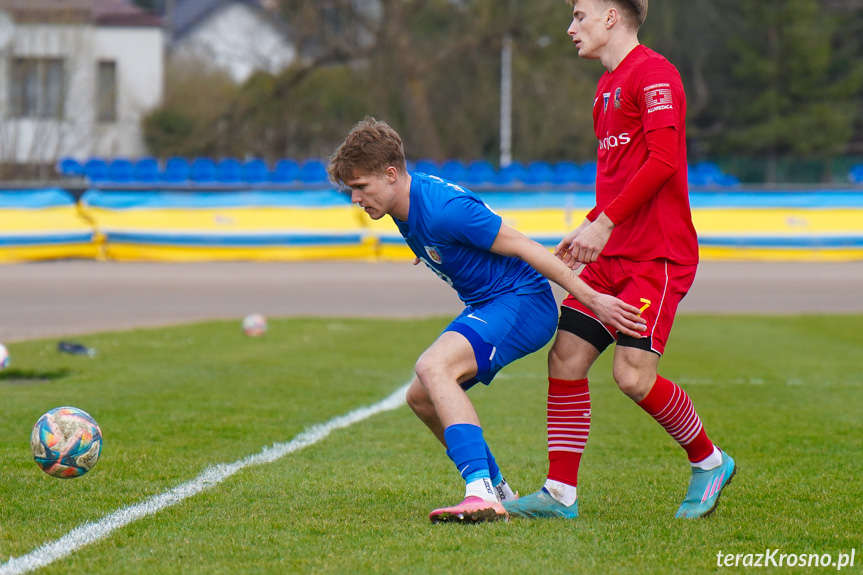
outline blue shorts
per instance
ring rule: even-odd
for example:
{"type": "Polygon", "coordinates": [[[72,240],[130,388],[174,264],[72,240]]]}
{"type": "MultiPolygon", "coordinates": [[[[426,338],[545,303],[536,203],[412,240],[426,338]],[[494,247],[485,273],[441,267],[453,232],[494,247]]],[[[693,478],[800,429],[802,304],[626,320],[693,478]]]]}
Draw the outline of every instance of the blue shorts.
{"type": "Polygon", "coordinates": [[[512,293],[500,296],[488,303],[477,306],[467,306],[463,312],[451,322],[444,331],[453,331],[461,334],[467,338],[474,350],[478,368],[475,378],[461,385],[466,390],[479,381],[488,385],[502,367],[540,349],[550,341],[556,330],[559,311],[551,287],[539,292],[523,294],[512,293]]]}

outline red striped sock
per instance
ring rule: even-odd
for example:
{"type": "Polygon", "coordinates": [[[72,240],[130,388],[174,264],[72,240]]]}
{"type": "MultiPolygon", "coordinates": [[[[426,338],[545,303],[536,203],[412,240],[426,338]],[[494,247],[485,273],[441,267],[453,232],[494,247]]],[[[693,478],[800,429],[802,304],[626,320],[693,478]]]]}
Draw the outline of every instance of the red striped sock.
{"type": "Polygon", "coordinates": [[[558,481],[576,487],[580,462],[589,433],[591,404],[587,379],[571,381],[548,378],[549,384],[548,392],[547,415],[548,447],[550,465],[548,479],[558,481]]]}
{"type": "Polygon", "coordinates": [[[650,392],[638,405],[654,418],[686,451],[688,457],[691,462],[701,461],[713,453],[713,444],[708,437],[689,397],[678,385],[658,375],[656,381],[650,392]]]}

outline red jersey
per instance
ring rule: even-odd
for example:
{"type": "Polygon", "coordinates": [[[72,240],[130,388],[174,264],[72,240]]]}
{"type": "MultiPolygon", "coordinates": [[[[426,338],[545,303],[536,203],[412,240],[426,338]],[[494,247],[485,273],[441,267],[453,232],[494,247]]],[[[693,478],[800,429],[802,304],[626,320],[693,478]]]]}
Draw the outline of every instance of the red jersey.
{"type": "Polygon", "coordinates": [[[676,68],[660,55],[640,44],[629,53],[613,72],[605,72],[599,82],[593,110],[595,132],[599,142],[596,185],[596,207],[587,217],[592,220],[603,210],[616,225],[601,255],[621,257],[636,261],[645,261],[663,258],[685,265],[698,263],[698,245],[689,204],[685,131],[686,100],[681,78],[676,68]],[[660,141],[649,133],[664,128],[674,128],[658,132],[666,139],[660,141]],[[649,158],[649,154],[654,154],[647,169],[638,174],[649,158]],[[665,153],[664,163],[654,163],[665,153]],[[659,171],[650,166],[660,166],[659,171]]]}

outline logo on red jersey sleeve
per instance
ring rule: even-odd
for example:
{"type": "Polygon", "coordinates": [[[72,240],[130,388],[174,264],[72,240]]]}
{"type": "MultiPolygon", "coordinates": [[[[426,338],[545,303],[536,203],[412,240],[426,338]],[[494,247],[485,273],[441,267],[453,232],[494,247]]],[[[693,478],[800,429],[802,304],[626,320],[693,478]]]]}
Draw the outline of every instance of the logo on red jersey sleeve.
{"type": "Polygon", "coordinates": [[[670,84],[663,83],[661,84],[654,84],[644,88],[644,100],[646,109],[648,114],[662,110],[669,110],[674,109],[672,93],[670,84]]]}

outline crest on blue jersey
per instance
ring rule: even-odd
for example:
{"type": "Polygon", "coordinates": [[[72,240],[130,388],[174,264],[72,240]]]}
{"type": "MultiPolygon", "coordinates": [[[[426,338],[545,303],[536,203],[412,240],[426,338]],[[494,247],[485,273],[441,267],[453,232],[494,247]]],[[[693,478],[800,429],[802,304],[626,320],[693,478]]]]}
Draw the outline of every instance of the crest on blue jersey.
{"type": "Polygon", "coordinates": [[[432,246],[424,246],[424,248],[431,260],[437,264],[442,264],[442,258],[439,252],[436,247],[432,246]]]}
{"type": "Polygon", "coordinates": [[[613,103],[615,110],[619,110],[622,104],[621,100],[622,88],[619,87],[615,90],[614,95],[613,103]]]}

